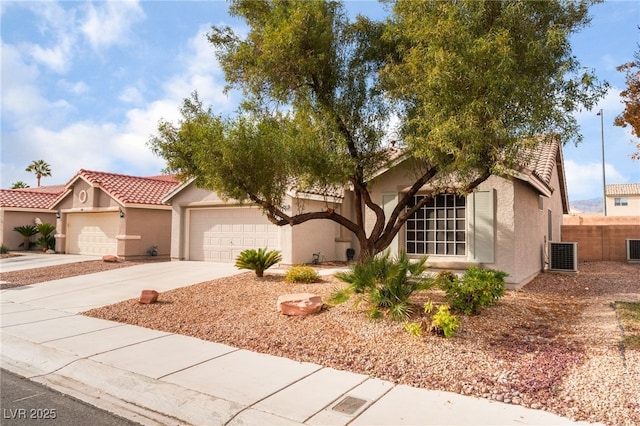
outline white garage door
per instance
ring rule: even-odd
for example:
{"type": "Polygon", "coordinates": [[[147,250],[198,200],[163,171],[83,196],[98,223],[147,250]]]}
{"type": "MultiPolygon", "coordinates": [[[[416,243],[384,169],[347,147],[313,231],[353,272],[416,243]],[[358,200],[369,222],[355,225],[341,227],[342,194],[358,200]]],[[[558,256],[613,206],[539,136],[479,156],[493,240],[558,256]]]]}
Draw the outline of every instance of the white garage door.
{"type": "Polygon", "coordinates": [[[234,262],[241,251],[250,248],[261,248],[266,247],[271,250],[280,250],[279,227],[270,223],[258,208],[216,208],[212,209],[195,209],[190,211],[189,218],[189,229],[188,256],[189,260],[224,262],[234,262]]]}
{"type": "Polygon", "coordinates": [[[67,219],[67,237],[68,245],[67,252],[74,254],[104,255],[107,254],[117,255],[117,242],[116,237],[119,227],[119,217],[118,212],[109,212],[107,213],[98,213],[68,214],[67,219]]]}

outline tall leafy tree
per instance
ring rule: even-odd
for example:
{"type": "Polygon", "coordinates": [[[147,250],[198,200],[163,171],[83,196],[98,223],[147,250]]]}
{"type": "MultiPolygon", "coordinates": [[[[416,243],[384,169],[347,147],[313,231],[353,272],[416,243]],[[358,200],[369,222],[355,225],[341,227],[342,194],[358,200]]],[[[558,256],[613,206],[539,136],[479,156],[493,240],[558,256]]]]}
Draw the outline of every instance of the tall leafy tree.
{"type": "Polygon", "coordinates": [[[40,187],[41,185],[41,177],[51,177],[51,169],[50,165],[43,160],[35,160],[24,170],[28,172],[34,173],[37,179],[37,186],[40,187]]]}
{"type": "Polygon", "coordinates": [[[359,242],[363,259],[386,249],[405,222],[428,198],[414,205],[413,196],[428,182],[443,190],[469,192],[492,174],[523,160],[520,154],[532,146],[531,137],[555,131],[563,141],[580,138],[570,112],[580,107],[591,107],[604,90],[590,73],[578,73],[579,65],[571,53],[569,35],[588,23],[588,2],[438,1],[397,1],[388,20],[379,23],[360,16],[351,22],[340,3],[316,0],[304,1],[234,0],[229,12],[247,23],[249,33],[243,38],[228,27],[214,27],[208,35],[224,71],[229,88],[240,89],[245,97],[236,117],[221,117],[204,107],[196,94],[184,101],[179,123],[159,122],[158,133],[149,140],[152,149],[167,160],[168,170],[195,179],[197,186],[217,191],[221,196],[256,202],[276,225],[295,225],[314,219],[331,219],[354,233],[359,242]],[[396,130],[406,150],[405,155],[416,159],[412,186],[402,193],[392,214],[386,215],[378,200],[373,200],[370,192],[371,176],[389,161],[387,145],[391,124],[399,120],[396,130]],[[293,185],[329,194],[337,187],[349,187],[353,192],[353,219],[328,208],[318,211],[290,213],[281,207],[287,189],[293,185]],[[376,217],[372,229],[365,230],[365,215],[376,217]],[[454,175],[455,182],[443,177],[454,175]]]}
{"type": "Polygon", "coordinates": [[[640,49],[634,53],[634,60],[617,67],[617,70],[625,73],[627,86],[620,94],[623,100],[625,107],[622,113],[615,118],[614,123],[616,126],[625,127],[630,126],[632,135],[636,136],[636,145],[637,151],[630,156],[634,159],[640,160],[640,142],[637,141],[640,136],[640,49]]]}

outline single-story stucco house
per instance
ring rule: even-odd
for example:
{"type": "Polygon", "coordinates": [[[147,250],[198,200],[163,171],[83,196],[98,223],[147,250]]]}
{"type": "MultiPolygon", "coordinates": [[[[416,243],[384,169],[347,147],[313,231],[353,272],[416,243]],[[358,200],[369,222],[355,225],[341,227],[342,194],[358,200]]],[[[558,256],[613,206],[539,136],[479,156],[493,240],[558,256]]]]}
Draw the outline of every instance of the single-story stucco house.
{"type": "Polygon", "coordinates": [[[57,217],[56,251],[62,253],[104,255],[115,255],[125,260],[147,257],[152,253],[160,257],[169,257],[171,241],[171,206],[162,201],[163,196],[180,184],[173,175],[141,177],[81,169],[64,187],[65,189],[49,207],[57,217]]]}
{"type": "MultiPolygon", "coordinates": [[[[509,273],[507,284],[523,285],[545,268],[547,241],[559,241],[563,214],[569,210],[561,147],[558,142],[540,145],[527,167],[511,171],[507,177],[492,176],[469,195],[441,194],[409,219],[390,247],[393,254],[405,249],[410,256],[428,255],[431,267],[461,270],[471,265],[503,270],[509,273]]],[[[314,220],[292,227],[279,227],[270,223],[258,207],[220,198],[213,192],[197,188],[191,180],[174,188],[161,200],[172,205],[171,240],[171,259],[176,260],[189,260],[233,262],[242,249],[265,247],[282,251],[283,264],[310,263],[316,253],[320,260],[346,260],[346,248],[358,249],[357,241],[351,233],[330,220],[314,220]]],[[[400,194],[414,182],[410,179],[411,160],[401,159],[378,174],[370,183],[372,198],[387,210],[392,210],[400,194]]],[[[353,213],[353,194],[347,188],[344,193],[329,197],[316,194],[291,191],[283,203],[293,213],[330,208],[350,218],[353,213]]],[[[365,221],[370,229],[373,225],[373,211],[365,221]]],[[[429,193],[430,188],[426,186],[417,198],[429,193]]]]}
{"type": "Polygon", "coordinates": [[[14,231],[15,227],[27,225],[35,225],[38,220],[44,223],[56,224],[56,213],[49,208],[51,205],[65,189],[63,185],[56,185],[54,186],[43,186],[35,188],[7,189],[0,190],[0,224],[2,231],[0,244],[11,250],[29,249],[21,246],[24,241],[22,236],[18,232],[14,231]]]}

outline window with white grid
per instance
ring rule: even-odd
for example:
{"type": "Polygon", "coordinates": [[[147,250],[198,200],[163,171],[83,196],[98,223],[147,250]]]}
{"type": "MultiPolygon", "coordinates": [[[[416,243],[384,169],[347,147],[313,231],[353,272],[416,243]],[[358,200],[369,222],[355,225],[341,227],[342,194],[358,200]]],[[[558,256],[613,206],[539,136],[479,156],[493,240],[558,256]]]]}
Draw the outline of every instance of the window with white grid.
{"type": "MultiPolygon", "coordinates": [[[[466,255],[466,197],[452,194],[441,194],[432,198],[410,218],[406,221],[406,254],[462,256],[466,255]]],[[[417,194],[414,198],[414,206],[426,196],[417,194]]]]}

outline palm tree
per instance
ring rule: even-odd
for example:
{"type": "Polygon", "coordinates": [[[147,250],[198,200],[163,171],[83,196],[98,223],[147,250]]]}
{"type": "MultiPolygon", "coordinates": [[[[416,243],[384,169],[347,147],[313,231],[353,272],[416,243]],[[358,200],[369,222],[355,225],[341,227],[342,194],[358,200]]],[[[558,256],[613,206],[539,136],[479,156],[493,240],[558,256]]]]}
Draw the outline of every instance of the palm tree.
{"type": "Polygon", "coordinates": [[[18,189],[25,188],[29,188],[29,185],[26,183],[22,181],[17,181],[13,183],[11,189],[18,189]]]}
{"type": "Polygon", "coordinates": [[[51,170],[50,165],[43,160],[35,160],[25,169],[27,172],[31,172],[35,174],[37,179],[37,186],[40,187],[40,183],[41,177],[51,177],[51,170]]]}

